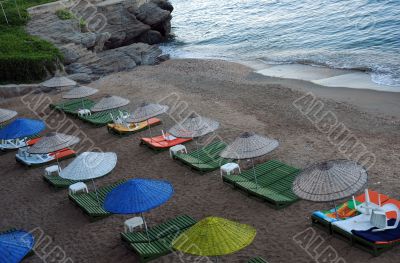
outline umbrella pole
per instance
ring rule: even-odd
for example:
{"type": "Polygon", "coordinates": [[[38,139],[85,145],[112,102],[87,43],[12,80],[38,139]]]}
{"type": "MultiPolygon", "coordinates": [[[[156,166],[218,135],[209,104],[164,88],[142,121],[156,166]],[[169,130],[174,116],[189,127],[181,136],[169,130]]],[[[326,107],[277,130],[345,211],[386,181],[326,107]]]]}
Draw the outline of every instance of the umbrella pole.
{"type": "Polygon", "coordinates": [[[258,189],[258,185],[256,173],[255,171],[254,160],[255,159],[251,158],[252,161],[253,173],[256,185],[256,189],[258,189]]]}
{"type": "Polygon", "coordinates": [[[95,190],[97,201],[98,205],[100,205],[98,194],[97,189],[93,178],[92,180],[93,186],[95,190]]]}
{"type": "Polygon", "coordinates": [[[335,212],[336,219],[338,219],[338,213],[336,203],[337,202],[333,201],[335,212]]]}
{"type": "Polygon", "coordinates": [[[141,215],[141,216],[143,220],[145,228],[146,234],[149,242],[150,244],[150,237],[149,236],[147,224],[144,216],[142,212],[141,215]]]}

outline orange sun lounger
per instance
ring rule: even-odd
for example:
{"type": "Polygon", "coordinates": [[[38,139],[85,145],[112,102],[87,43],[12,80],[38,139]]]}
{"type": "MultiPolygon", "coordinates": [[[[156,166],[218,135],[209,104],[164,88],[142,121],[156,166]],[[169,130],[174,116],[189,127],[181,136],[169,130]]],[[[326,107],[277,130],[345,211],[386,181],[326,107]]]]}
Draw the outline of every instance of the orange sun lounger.
{"type": "Polygon", "coordinates": [[[192,138],[176,138],[171,140],[167,140],[166,138],[171,135],[167,134],[166,135],[154,136],[156,137],[148,138],[141,138],[141,140],[140,144],[142,145],[146,145],[152,149],[155,150],[159,151],[168,149],[176,145],[181,144],[188,142],[192,140],[192,138]]]}
{"type": "Polygon", "coordinates": [[[38,137],[38,138],[31,139],[26,142],[27,146],[31,146],[37,143],[41,138],[42,137],[38,137]]]}

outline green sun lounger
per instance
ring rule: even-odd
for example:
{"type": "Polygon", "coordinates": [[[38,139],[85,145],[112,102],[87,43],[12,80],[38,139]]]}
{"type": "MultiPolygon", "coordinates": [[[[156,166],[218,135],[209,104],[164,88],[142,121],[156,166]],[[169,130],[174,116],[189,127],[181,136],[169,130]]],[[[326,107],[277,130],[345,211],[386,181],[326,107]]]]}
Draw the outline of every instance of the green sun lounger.
{"type": "Polygon", "coordinates": [[[140,232],[126,233],[121,233],[121,239],[126,242],[129,248],[133,250],[138,256],[141,262],[147,262],[158,258],[165,255],[172,253],[173,251],[171,244],[173,240],[183,232],[198,222],[191,217],[186,215],[182,215],[156,226],[149,229],[148,233],[150,239],[148,239],[145,231],[140,232]]]}
{"type": "Polygon", "coordinates": [[[106,195],[110,192],[117,186],[125,182],[124,180],[113,184],[99,188],[97,189],[98,199],[95,191],[92,191],[88,193],[83,193],[69,194],[69,198],[79,207],[82,209],[85,214],[89,216],[92,221],[96,220],[101,219],[110,215],[112,215],[109,212],[105,211],[103,207],[106,195]]]}
{"type": "Polygon", "coordinates": [[[120,112],[120,111],[124,113],[125,114],[128,112],[120,110],[116,109],[112,109],[114,110],[109,110],[100,112],[92,113],[91,115],[83,116],[79,116],[78,118],[85,122],[89,123],[96,126],[104,126],[108,124],[109,123],[113,122],[113,121],[110,114],[112,114],[114,116],[118,116],[120,112]]]}
{"type": "Polygon", "coordinates": [[[173,252],[174,251],[172,247],[172,242],[177,236],[176,234],[172,234],[160,239],[150,242],[135,243],[131,243],[129,244],[129,248],[133,250],[139,257],[140,262],[147,262],[169,254],[173,252]]]}
{"type": "Polygon", "coordinates": [[[226,144],[222,141],[218,141],[210,144],[200,149],[187,154],[183,153],[178,153],[174,155],[174,159],[178,160],[192,168],[201,172],[208,172],[213,171],[219,169],[223,165],[229,162],[229,159],[224,159],[218,155],[226,148],[226,144]]]}
{"type": "Polygon", "coordinates": [[[56,188],[67,188],[71,185],[78,182],[78,181],[71,180],[62,178],[60,176],[56,175],[45,175],[47,174],[43,175],[43,180],[45,181],[56,188]]]}
{"type": "Polygon", "coordinates": [[[249,194],[259,198],[278,209],[285,207],[297,201],[298,197],[292,192],[292,184],[296,176],[300,171],[300,170],[275,160],[272,160],[256,166],[254,172],[252,168],[243,172],[239,175],[223,175],[223,181],[232,184],[233,186],[243,190],[249,194]],[[256,176],[257,181],[254,180],[256,176]]]}
{"type": "Polygon", "coordinates": [[[254,258],[249,260],[247,263],[268,263],[267,261],[260,257],[256,257],[254,258]]]}
{"type": "Polygon", "coordinates": [[[149,239],[147,236],[146,232],[144,231],[139,232],[121,233],[121,239],[129,243],[135,243],[152,242],[178,232],[180,232],[192,226],[196,223],[196,220],[186,215],[182,215],[151,228],[149,228],[148,233],[149,239]]]}
{"type": "Polygon", "coordinates": [[[76,115],[78,110],[81,109],[90,109],[95,103],[95,102],[89,99],[85,98],[83,99],[76,99],[70,100],[56,104],[50,104],[50,108],[53,108],[64,112],[70,114],[76,115]]]}

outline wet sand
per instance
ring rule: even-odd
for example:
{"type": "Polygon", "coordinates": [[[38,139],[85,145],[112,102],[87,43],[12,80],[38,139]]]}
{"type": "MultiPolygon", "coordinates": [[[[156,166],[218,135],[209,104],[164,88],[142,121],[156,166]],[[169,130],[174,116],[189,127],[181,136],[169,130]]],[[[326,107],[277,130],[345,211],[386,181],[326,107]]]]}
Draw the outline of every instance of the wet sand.
{"type": "MultiPolygon", "coordinates": [[[[163,125],[152,129],[153,134],[159,133],[194,111],[202,115],[218,119],[222,123],[218,133],[227,143],[244,131],[253,131],[280,140],[280,147],[269,155],[256,161],[260,162],[270,159],[276,159],[301,168],[321,160],[345,158],[338,148],[330,142],[326,134],[320,132],[292,103],[310,90],[323,101],[324,110],[333,112],[337,117],[376,157],[376,162],[369,172],[369,187],[395,198],[400,198],[398,183],[400,175],[400,95],[381,92],[322,87],[306,81],[282,79],[263,76],[242,65],[221,61],[195,60],[171,60],[156,66],[142,66],[132,71],[109,75],[89,85],[101,89],[95,99],[110,93],[131,99],[131,110],[144,101],[159,101],[169,104],[172,108],[169,115],[162,116],[163,125]]],[[[207,216],[219,216],[251,225],[258,229],[254,243],[242,251],[222,258],[222,262],[245,262],[251,257],[260,255],[272,263],[285,262],[315,262],[311,256],[293,241],[293,236],[309,228],[311,211],[332,207],[331,205],[301,201],[281,210],[275,210],[265,204],[223,184],[217,171],[201,175],[170,159],[168,152],[156,153],[138,145],[140,136],[147,136],[148,132],[121,138],[108,134],[105,127],[95,128],[78,120],[72,120],[102,151],[115,151],[118,156],[118,164],[112,174],[96,181],[98,186],[103,186],[123,178],[155,178],[168,180],[174,185],[175,195],[168,203],[146,214],[150,226],[180,214],[188,214],[199,220],[207,216]]],[[[29,230],[39,227],[76,262],[138,262],[136,255],[125,247],[119,237],[119,232],[123,231],[123,223],[129,216],[115,215],[93,223],[67,198],[67,190],[55,190],[42,180],[43,168],[26,169],[15,162],[14,152],[0,155],[0,208],[1,214],[0,229],[13,226],[29,230]]],[[[317,229],[316,233],[325,240],[320,249],[332,246],[346,262],[377,262],[381,263],[398,262],[399,247],[385,253],[377,258],[317,229]]],[[[36,117],[18,97],[0,102],[0,107],[18,110],[23,117],[36,117]]],[[[171,254],[153,262],[181,262],[180,258],[171,254]]],[[[38,256],[32,256],[23,262],[42,262],[38,256]]],[[[60,100],[60,94],[52,93],[48,97],[53,101],[60,100]]],[[[186,145],[189,150],[197,148],[194,141],[186,145]]],[[[39,114],[43,117],[49,116],[49,109],[39,114]]],[[[67,165],[70,161],[63,161],[62,166],[67,165]]],[[[192,258],[184,262],[193,262],[192,258]]]]}

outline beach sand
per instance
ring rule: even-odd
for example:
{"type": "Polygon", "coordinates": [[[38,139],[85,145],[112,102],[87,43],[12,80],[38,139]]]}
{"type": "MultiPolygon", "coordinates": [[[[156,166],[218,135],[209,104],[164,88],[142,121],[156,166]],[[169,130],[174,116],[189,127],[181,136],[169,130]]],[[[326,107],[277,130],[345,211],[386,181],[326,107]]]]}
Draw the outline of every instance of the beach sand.
{"type": "MultiPolygon", "coordinates": [[[[328,135],[319,131],[311,121],[292,104],[307,92],[313,92],[324,104],[324,111],[331,111],[368,150],[376,156],[376,162],[369,172],[369,188],[400,199],[398,183],[400,175],[400,94],[361,90],[322,87],[306,81],[272,78],[255,73],[250,67],[223,61],[199,60],[171,60],[156,66],[143,66],[131,71],[109,75],[89,85],[101,89],[96,98],[109,94],[119,95],[130,99],[132,109],[143,101],[160,101],[177,107],[170,111],[171,115],[162,116],[165,125],[152,129],[153,134],[160,133],[160,129],[166,129],[193,111],[222,122],[217,134],[229,142],[244,131],[253,131],[280,140],[280,147],[269,155],[255,161],[259,162],[271,159],[277,159],[296,167],[303,168],[320,160],[346,158],[328,139],[328,135]]],[[[95,128],[78,120],[73,121],[102,151],[115,151],[118,156],[118,164],[112,174],[96,181],[97,186],[103,186],[123,178],[153,178],[169,180],[174,186],[175,193],[172,199],[164,205],[146,214],[150,227],[180,214],[188,214],[199,220],[207,216],[218,216],[254,226],[257,230],[257,235],[252,245],[237,253],[221,258],[223,262],[244,262],[254,256],[262,256],[271,263],[286,262],[315,262],[314,257],[293,241],[294,236],[310,227],[310,215],[314,210],[331,208],[331,204],[301,201],[281,210],[276,210],[222,183],[218,171],[200,175],[170,159],[167,152],[155,153],[145,147],[139,147],[139,138],[148,132],[121,138],[108,134],[106,128],[95,128]]],[[[138,262],[136,255],[125,247],[119,237],[119,232],[123,231],[123,223],[129,216],[115,215],[93,223],[68,199],[67,190],[56,191],[42,180],[43,168],[27,169],[16,163],[14,153],[7,153],[0,156],[0,195],[0,229],[13,226],[29,230],[39,227],[53,239],[53,245],[61,247],[74,262],[138,262]]],[[[376,258],[320,230],[315,229],[324,241],[319,251],[331,246],[347,262],[377,262],[381,263],[398,262],[399,246],[376,258]]],[[[19,98],[11,98],[0,103],[0,107],[17,110],[23,117],[36,117],[19,98]]],[[[153,262],[182,262],[179,257],[171,254],[153,262]]],[[[32,256],[23,262],[42,262],[38,256],[32,256]]],[[[59,101],[60,94],[47,94],[52,101],[59,101]]],[[[186,145],[189,150],[197,148],[194,141],[186,145]]],[[[44,118],[50,111],[46,110],[39,114],[44,118]]],[[[66,166],[70,161],[63,161],[61,165],[66,166]]],[[[192,258],[183,262],[193,262],[192,258]]],[[[248,166],[244,161],[243,167],[248,166]]]]}

